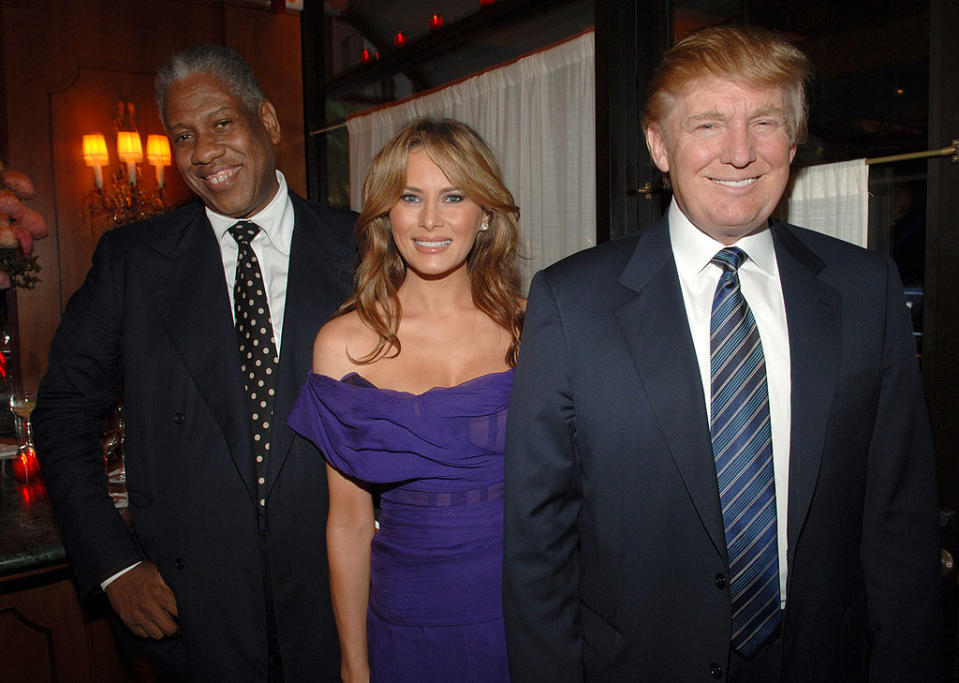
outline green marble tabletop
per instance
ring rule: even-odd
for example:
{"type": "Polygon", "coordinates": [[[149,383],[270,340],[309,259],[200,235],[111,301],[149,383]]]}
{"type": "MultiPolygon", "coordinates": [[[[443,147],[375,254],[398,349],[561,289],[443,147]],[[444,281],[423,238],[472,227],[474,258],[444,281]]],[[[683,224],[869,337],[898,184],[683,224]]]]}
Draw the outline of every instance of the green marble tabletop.
{"type": "Polygon", "coordinates": [[[10,462],[5,461],[0,476],[0,577],[32,570],[37,568],[65,562],[65,553],[42,479],[24,485],[13,478],[10,462]]]}

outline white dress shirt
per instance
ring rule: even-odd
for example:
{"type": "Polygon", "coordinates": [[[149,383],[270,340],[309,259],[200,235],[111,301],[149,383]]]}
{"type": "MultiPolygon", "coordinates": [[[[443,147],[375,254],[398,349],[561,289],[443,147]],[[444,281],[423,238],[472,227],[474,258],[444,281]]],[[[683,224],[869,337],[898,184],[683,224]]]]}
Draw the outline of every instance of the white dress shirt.
{"type": "MultiPolygon", "coordinates": [[[[768,229],[740,239],[735,245],[750,257],[739,268],[740,289],[754,316],[760,336],[766,365],[777,510],[777,527],[781,602],[785,606],[787,562],[787,515],[791,404],[791,371],[787,319],[772,235],[768,229]]],[[[710,326],[712,303],[722,269],[710,262],[714,255],[726,246],[710,237],[696,227],[686,218],[673,199],[668,213],[670,241],[679,276],[687,317],[699,367],[708,421],[711,410],[710,326]]]]}
{"type": "MultiPolygon", "coordinates": [[[[258,259],[266,286],[275,343],[279,354],[281,340],[294,220],[294,213],[285,178],[281,172],[276,170],[279,189],[268,205],[252,217],[245,219],[256,223],[261,229],[251,243],[252,248],[258,259]]],[[[207,207],[206,212],[220,247],[230,304],[230,309],[235,320],[233,293],[239,246],[227,230],[237,223],[238,219],[216,213],[207,207]]],[[[138,565],[138,562],[109,577],[100,584],[102,591],[115,580],[138,565]]]]}
{"type": "MultiPolygon", "coordinates": [[[[252,248],[258,259],[266,288],[276,346],[278,350],[282,348],[281,343],[289,262],[294,224],[294,213],[285,178],[281,172],[276,170],[279,189],[267,206],[253,216],[243,219],[256,223],[261,229],[251,243],[252,248]]],[[[231,310],[235,320],[233,293],[238,252],[238,245],[228,231],[239,219],[216,213],[207,207],[206,212],[220,247],[231,310]]]]}

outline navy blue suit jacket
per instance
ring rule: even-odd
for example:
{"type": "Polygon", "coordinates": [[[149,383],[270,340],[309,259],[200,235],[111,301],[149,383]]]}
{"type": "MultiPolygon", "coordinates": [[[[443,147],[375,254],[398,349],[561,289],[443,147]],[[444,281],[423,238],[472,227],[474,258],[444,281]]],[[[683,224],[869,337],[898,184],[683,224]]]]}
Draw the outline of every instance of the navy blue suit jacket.
{"type": "MultiPolygon", "coordinates": [[[[218,243],[201,204],[193,204],[172,213],[106,233],[99,243],[89,275],[66,308],[51,348],[49,369],[42,382],[34,415],[38,452],[67,553],[82,591],[94,591],[105,578],[143,558],[154,562],[177,598],[181,637],[191,680],[265,680],[267,643],[260,535],[249,413],[242,386],[237,344],[218,243]],[[132,529],[127,529],[107,495],[100,441],[104,415],[122,394],[125,408],[127,481],[132,529]]],[[[348,294],[355,250],[352,233],[354,214],[313,204],[291,194],[295,215],[269,461],[266,542],[283,666],[288,681],[339,680],[339,653],[329,594],[324,531],[327,503],[324,460],[312,445],[286,427],[287,415],[312,365],[312,341],[319,328],[348,294]]]]}
{"type": "MultiPolygon", "coordinates": [[[[539,273],[532,283],[507,432],[504,604],[513,681],[694,681],[729,668],[730,602],[724,532],[701,381],[664,218],[641,235],[581,252],[539,273]]],[[[937,514],[934,460],[904,296],[894,266],[884,257],[793,225],[771,225],[787,315],[791,358],[791,426],[788,505],[788,599],[783,622],[782,681],[935,680],[940,655],[937,514]]]]}

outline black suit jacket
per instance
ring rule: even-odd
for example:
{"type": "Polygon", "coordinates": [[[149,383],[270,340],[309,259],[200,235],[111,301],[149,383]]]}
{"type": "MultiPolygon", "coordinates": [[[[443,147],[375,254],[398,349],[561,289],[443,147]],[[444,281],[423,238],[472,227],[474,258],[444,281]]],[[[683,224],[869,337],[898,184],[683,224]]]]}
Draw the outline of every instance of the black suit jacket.
{"type": "MultiPolygon", "coordinates": [[[[194,203],[176,212],[104,234],[85,282],[69,302],[51,348],[49,369],[41,384],[34,419],[38,452],[65,546],[82,592],[94,591],[105,578],[143,558],[154,562],[177,597],[182,642],[190,677],[195,680],[265,680],[267,636],[254,461],[248,408],[242,388],[238,350],[219,247],[202,205],[194,203]],[[125,404],[127,481],[132,529],[128,531],[107,494],[100,442],[104,415],[121,394],[125,404]]],[[[311,367],[313,337],[349,292],[355,248],[352,235],[353,213],[312,204],[291,193],[295,213],[270,455],[266,529],[266,543],[282,660],[288,681],[339,680],[339,654],[329,595],[324,530],[328,502],[323,458],[312,445],[285,426],[288,413],[311,367]]]]}
{"type": "MultiPolygon", "coordinates": [[[[641,235],[577,254],[539,274],[532,283],[507,432],[504,604],[514,681],[696,681],[727,671],[730,635],[730,599],[723,525],[701,381],[669,239],[666,218],[641,235]]],[[[787,315],[791,358],[791,429],[788,495],[788,580],[781,665],[782,681],[935,681],[940,660],[935,467],[902,286],[889,259],[785,223],[771,226],[787,315]]]]}

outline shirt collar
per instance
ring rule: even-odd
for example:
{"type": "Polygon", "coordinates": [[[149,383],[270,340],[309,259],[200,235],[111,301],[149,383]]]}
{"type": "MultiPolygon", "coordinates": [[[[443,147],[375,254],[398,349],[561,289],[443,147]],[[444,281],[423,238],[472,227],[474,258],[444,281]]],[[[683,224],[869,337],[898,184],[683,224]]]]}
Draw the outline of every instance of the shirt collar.
{"type": "MultiPolygon", "coordinates": [[[[256,223],[274,246],[285,255],[290,255],[293,223],[292,218],[292,208],[288,193],[288,188],[284,175],[280,171],[276,170],[278,189],[271,201],[260,211],[245,219],[256,223]]],[[[206,212],[217,239],[222,242],[229,228],[238,222],[238,218],[221,215],[206,206],[206,212]]]]}
{"type": "MultiPolygon", "coordinates": [[[[692,224],[679,208],[674,198],[671,202],[668,212],[669,232],[674,258],[680,275],[690,278],[697,276],[710,262],[716,253],[727,246],[715,240],[692,224]]],[[[739,247],[749,256],[749,260],[768,276],[775,277],[779,274],[771,231],[767,228],[739,239],[734,246],[739,247]]]]}

